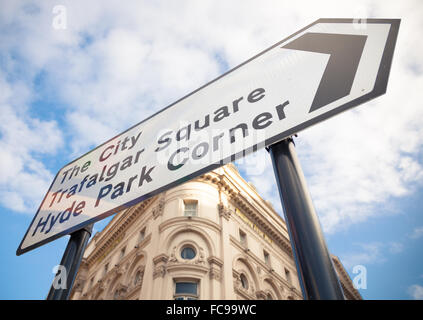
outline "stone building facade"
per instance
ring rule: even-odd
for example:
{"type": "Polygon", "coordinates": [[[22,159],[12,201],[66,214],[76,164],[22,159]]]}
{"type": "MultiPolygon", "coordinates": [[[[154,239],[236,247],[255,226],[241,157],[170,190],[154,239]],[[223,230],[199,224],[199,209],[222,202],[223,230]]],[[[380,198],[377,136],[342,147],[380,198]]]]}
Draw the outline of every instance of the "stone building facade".
{"type": "MultiPolygon", "coordinates": [[[[108,225],[91,239],[86,251],[70,299],[302,299],[301,291],[285,222],[267,201],[261,198],[253,186],[243,179],[234,165],[229,164],[142,202],[115,215],[108,225]]],[[[355,290],[349,277],[339,260],[333,256],[334,265],[338,273],[347,299],[361,299],[360,294],[355,290]]]]}

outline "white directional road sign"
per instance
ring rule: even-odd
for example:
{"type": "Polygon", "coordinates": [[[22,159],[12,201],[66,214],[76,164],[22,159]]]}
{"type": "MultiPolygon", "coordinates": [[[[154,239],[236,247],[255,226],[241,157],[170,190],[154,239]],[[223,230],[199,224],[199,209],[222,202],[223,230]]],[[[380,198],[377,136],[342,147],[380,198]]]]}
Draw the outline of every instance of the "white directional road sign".
{"type": "Polygon", "coordinates": [[[371,19],[365,20],[339,19],[320,19],[200,88],[65,166],[58,172],[37,213],[17,250],[18,255],[79,229],[195,177],[252,152],[281,140],[303,129],[385,93],[400,21],[396,19],[371,19]]]}

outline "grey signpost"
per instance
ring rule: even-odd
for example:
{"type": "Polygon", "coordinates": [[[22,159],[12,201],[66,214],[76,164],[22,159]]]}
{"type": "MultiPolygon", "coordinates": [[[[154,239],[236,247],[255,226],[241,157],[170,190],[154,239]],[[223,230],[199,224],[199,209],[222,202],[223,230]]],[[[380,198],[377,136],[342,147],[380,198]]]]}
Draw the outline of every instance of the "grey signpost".
{"type": "Polygon", "coordinates": [[[295,151],[294,143],[292,137],[284,140],[272,145],[268,148],[272,161],[279,192],[288,229],[295,259],[297,265],[298,275],[304,298],[312,300],[342,300],[344,297],[342,289],[325,242],[324,236],[307,187],[305,178],[295,151]]]}
{"type": "Polygon", "coordinates": [[[60,263],[61,267],[56,275],[47,297],[47,300],[68,300],[77,274],[87,245],[93,229],[93,225],[91,224],[71,234],[70,238],[60,263]],[[57,279],[60,279],[66,283],[58,283],[57,279]],[[65,274],[59,274],[63,272],[65,274]]]}
{"type": "Polygon", "coordinates": [[[343,299],[342,290],[337,279],[311,199],[290,137],[300,131],[385,93],[400,23],[400,19],[319,19],[252,58],[104,143],[65,166],[58,172],[17,250],[17,256],[63,236],[72,234],[62,260],[69,278],[67,290],[52,288],[47,299],[67,299],[69,295],[91,232],[87,227],[103,219],[182,183],[267,146],[271,156],[305,299],[343,299]]]}

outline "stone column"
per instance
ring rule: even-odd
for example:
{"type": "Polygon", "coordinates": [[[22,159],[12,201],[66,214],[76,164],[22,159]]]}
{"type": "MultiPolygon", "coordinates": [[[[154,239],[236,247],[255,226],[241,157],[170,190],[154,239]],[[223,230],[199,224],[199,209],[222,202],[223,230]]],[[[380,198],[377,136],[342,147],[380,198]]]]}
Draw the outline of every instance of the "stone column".
{"type": "Polygon", "coordinates": [[[222,233],[221,236],[221,255],[223,259],[223,286],[222,299],[235,299],[232,277],[232,256],[230,251],[231,243],[230,245],[229,223],[231,212],[228,208],[221,203],[219,203],[218,208],[222,233]]]}
{"type": "Polygon", "coordinates": [[[223,261],[215,256],[212,256],[207,259],[210,267],[209,271],[210,287],[211,288],[210,297],[211,300],[216,300],[221,299],[221,295],[222,271],[223,261]]]}
{"type": "Polygon", "coordinates": [[[151,297],[153,299],[164,299],[164,297],[159,295],[161,294],[164,295],[166,291],[164,287],[165,283],[164,282],[164,278],[166,274],[166,268],[167,262],[169,258],[166,254],[161,254],[153,258],[153,266],[154,264],[153,273],[153,288],[157,288],[157,290],[153,290],[153,293],[151,297]]]}

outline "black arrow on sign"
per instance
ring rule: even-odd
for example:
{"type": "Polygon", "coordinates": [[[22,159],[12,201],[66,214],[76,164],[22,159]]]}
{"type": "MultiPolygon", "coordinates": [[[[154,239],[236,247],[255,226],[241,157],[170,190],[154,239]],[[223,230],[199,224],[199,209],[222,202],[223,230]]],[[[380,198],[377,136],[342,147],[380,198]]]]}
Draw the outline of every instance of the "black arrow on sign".
{"type": "Polygon", "coordinates": [[[307,33],[280,48],[299,50],[319,53],[330,54],[330,56],[310,109],[309,113],[318,109],[347,95],[350,93],[358,66],[364,47],[367,37],[366,35],[333,34],[325,33],[307,33]]]}

